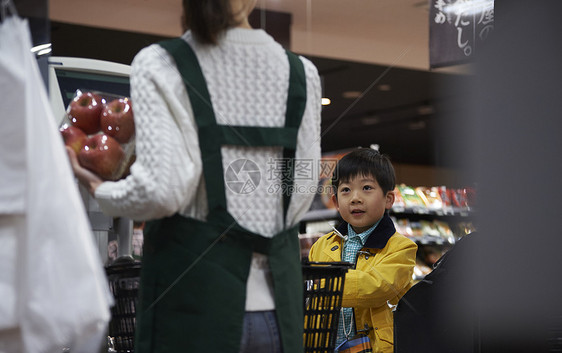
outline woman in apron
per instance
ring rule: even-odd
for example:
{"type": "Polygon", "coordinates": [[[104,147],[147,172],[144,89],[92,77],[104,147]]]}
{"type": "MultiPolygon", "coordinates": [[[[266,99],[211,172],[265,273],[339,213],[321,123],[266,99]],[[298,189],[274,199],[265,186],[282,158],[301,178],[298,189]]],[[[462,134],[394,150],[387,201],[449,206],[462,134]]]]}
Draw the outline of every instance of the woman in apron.
{"type": "Polygon", "coordinates": [[[320,84],[317,70],[311,62],[285,50],[262,30],[251,29],[247,17],[255,5],[255,0],[184,0],[182,18],[187,30],[181,37],[149,46],[138,53],[132,64],[131,91],[136,127],[136,159],[127,178],[116,182],[103,181],[79,166],[73,153],[69,151],[76,177],[91,191],[105,214],[146,221],[140,292],[136,330],[136,352],[298,352],[303,350],[302,279],[297,231],[299,221],[310,206],[316,190],[320,165],[320,84]]]}

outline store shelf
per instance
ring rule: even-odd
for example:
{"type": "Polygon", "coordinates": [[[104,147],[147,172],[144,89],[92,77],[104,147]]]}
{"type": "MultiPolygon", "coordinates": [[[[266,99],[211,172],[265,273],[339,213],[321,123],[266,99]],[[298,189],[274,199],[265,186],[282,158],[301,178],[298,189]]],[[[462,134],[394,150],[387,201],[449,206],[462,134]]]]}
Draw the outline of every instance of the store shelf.
{"type": "Polygon", "coordinates": [[[452,216],[469,217],[475,211],[470,208],[464,208],[454,207],[443,209],[430,209],[423,207],[408,207],[410,208],[402,207],[393,207],[390,212],[392,214],[417,215],[444,216],[442,217],[452,216]]]}
{"type": "MultiPolygon", "coordinates": [[[[422,219],[431,220],[435,220],[439,219],[455,223],[469,221],[474,211],[466,208],[450,208],[446,210],[432,210],[421,208],[392,208],[389,213],[396,223],[396,218],[403,219],[418,220],[422,219]]],[[[329,232],[336,221],[341,221],[340,217],[336,209],[319,209],[313,210],[306,213],[302,220],[303,224],[313,224],[318,225],[327,224],[323,231],[329,232]]],[[[456,241],[456,237],[449,237],[441,236],[430,233],[416,236],[408,236],[419,245],[453,245],[456,241]]],[[[311,227],[316,230],[322,229],[322,226],[311,227]]],[[[308,227],[304,226],[303,231],[308,227]]]]}
{"type": "Polygon", "coordinates": [[[411,239],[417,243],[423,245],[452,245],[456,242],[454,238],[452,238],[446,239],[442,237],[438,237],[430,235],[424,235],[420,237],[410,237],[410,240],[411,239]]]}
{"type": "MultiPolygon", "coordinates": [[[[442,217],[469,217],[475,212],[471,209],[465,208],[456,208],[433,210],[429,210],[428,208],[393,208],[389,211],[391,215],[402,215],[406,216],[415,215],[424,215],[442,217]]],[[[313,210],[307,212],[302,219],[303,222],[316,221],[325,221],[339,218],[339,215],[336,209],[319,209],[313,210]]]]}

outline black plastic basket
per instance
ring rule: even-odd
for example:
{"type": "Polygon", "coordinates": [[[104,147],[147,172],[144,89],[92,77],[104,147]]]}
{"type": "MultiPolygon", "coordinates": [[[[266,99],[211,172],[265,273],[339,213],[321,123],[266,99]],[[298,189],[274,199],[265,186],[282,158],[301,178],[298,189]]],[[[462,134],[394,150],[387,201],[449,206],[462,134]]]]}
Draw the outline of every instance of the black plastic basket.
{"type": "Polygon", "coordinates": [[[130,353],[134,352],[135,321],[136,309],[140,279],[140,272],[141,264],[137,262],[116,263],[105,268],[110,288],[113,295],[115,303],[111,310],[111,318],[108,329],[108,334],[113,340],[115,351],[119,353],[130,353]]]}
{"type": "Polygon", "coordinates": [[[339,322],[345,275],[352,264],[345,262],[307,262],[303,262],[304,292],[304,347],[305,353],[332,353],[335,348],[338,324],[339,322]]]}

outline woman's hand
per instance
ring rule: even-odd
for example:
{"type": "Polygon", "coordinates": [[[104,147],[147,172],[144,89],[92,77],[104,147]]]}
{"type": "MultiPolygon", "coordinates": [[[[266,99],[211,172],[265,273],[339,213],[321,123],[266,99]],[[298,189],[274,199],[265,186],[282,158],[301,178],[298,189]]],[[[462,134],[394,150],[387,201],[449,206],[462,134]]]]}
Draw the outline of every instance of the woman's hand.
{"type": "Polygon", "coordinates": [[[85,186],[91,195],[94,196],[97,188],[103,181],[100,177],[83,167],[79,164],[77,156],[74,150],[66,145],[66,150],[74,173],[80,183],[85,186]]]}

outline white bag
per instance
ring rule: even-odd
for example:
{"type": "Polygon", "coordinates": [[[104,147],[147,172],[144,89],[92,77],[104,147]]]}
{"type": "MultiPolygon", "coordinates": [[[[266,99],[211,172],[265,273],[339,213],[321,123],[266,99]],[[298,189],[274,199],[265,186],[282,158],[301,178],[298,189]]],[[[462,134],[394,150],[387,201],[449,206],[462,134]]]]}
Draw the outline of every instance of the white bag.
{"type": "MultiPolygon", "coordinates": [[[[0,104],[0,123],[4,126],[0,127],[0,299],[0,332],[17,327],[18,323],[16,310],[17,304],[16,279],[17,243],[18,235],[25,230],[25,221],[24,217],[25,209],[26,156],[25,141],[25,119],[11,119],[16,113],[21,114],[25,106],[25,95],[21,93],[24,89],[25,74],[23,65],[13,65],[14,62],[22,62],[22,49],[14,30],[14,26],[8,20],[0,25],[0,96],[3,100],[0,104]]],[[[0,339],[0,352],[9,351],[9,344],[2,335],[0,339]]]]}
{"type": "MultiPolygon", "coordinates": [[[[17,264],[6,264],[4,260],[0,260],[1,267],[15,269],[16,308],[5,308],[6,303],[0,300],[0,313],[13,313],[5,319],[0,317],[0,330],[15,325],[19,327],[22,343],[22,351],[26,353],[61,352],[63,347],[71,347],[71,352],[97,352],[110,317],[109,309],[112,299],[82,201],[80,197],[35,58],[31,52],[31,41],[27,21],[14,16],[5,20],[0,26],[0,88],[9,83],[9,89],[0,91],[12,98],[2,97],[1,128],[9,127],[14,136],[12,144],[1,144],[0,176],[3,184],[6,179],[16,186],[10,196],[15,202],[3,200],[8,191],[0,188],[0,213],[19,213],[23,207],[25,219],[24,227],[0,230],[0,241],[3,233],[8,237],[17,230],[17,249],[2,250],[13,251],[18,256],[10,256],[17,264]],[[9,163],[17,165],[16,169],[5,170],[9,163]],[[20,164],[25,160],[25,170],[20,164]]],[[[0,291],[6,290],[10,286],[0,284],[0,291]]],[[[0,292],[0,298],[4,298],[4,293],[0,292]]]]}
{"type": "Polygon", "coordinates": [[[0,117],[3,123],[0,132],[0,214],[23,214],[25,209],[26,158],[25,153],[25,122],[24,115],[25,103],[24,86],[26,73],[22,62],[24,54],[22,46],[14,30],[13,19],[9,18],[0,27],[0,96],[2,100],[0,104],[0,117]]]}

